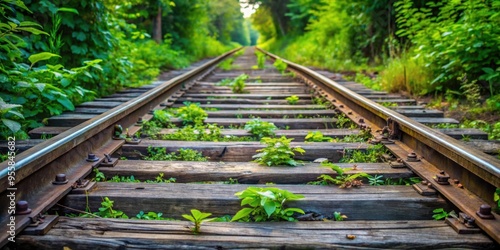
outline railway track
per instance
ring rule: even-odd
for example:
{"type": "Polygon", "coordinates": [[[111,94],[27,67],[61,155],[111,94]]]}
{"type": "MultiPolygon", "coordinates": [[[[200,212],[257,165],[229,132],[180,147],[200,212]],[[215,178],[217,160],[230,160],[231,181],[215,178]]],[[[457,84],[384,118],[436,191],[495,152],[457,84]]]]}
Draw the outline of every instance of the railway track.
{"type": "MultiPolygon", "coordinates": [[[[14,192],[18,204],[15,217],[16,242],[6,246],[22,249],[50,249],[68,247],[72,249],[103,248],[219,248],[478,248],[496,248],[500,239],[500,216],[488,212],[496,186],[500,187],[500,161],[416,122],[391,109],[385,108],[324,76],[289,62],[287,76],[276,71],[269,59],[264,70],[251,69],[257,61],[252,49],[246,49],[244,54],[234,59],[232,71],[215,70],[215,65],[231,55],[221,56],[189,72],[161,84],[145,94],[97,115],[81,110],[79,115],[54,118],[54,125],[65,128],[58,130],[55,137],[35,145],[17,156],[15,186],[10,186],[7,171],[1,172],[2,191],[1,204],[10,204],[9,193],[14,192]],[[193,225],[181,217],[192,209],[212,213],[213,217],[234,216],[242,207],[236,193],[251,188],[277,188],[299,194],[305,198],[288,202],[287,206],[300,208],[306,213],[293,215],[299,222],[204,222],[199,235],[192,235],[193,225]],[[303,162],[294,167],[285,166],[269,167],[251,161],[258,150],[266,147],[243,127],[255,118],[276,124],[275,136],[293,138],[292,147],[300,146],[305,152],[296,152],[295,159],[303,162]],[[190,141],[170,140],[182,131],[183,120],[173,117],[169,119],[170,127],[154,130],[140,124],[154,119],[151,110],[178,109],[186,106],[185,102],[198,103],[208,114],[204,124],[216,124],[224,128],[207,127],[189,130],[182,135],[200,138],[203,133],[217,134],[219,141],[190,141]],[[153,154],[177,152],[182,149],[193,149],[210,158],[208,162],[188,161],[165,161],[153,154]],[[346,177],[361,173],[371,175],[370,179],[360,178],[364,185],[354,188],[359,182],[342,181],[344,188],[318,181],[318,176],[346,177]],[[156,216],[160,213],[175,220],[145,220],[98,218],[83,211],[94,213],[101,207],[103,212],[118,218],[118,210],[131,217],[156,216]],[[467,227],[452,217],[446,222],[432,220],[433,210],[440,208],[462,212],[457,217],[477,227],[467,227]],[[234,94],[229,86],[220,86],[221,80],[238,78],[243,73],[250,75],[242,94],[234,94]],[[377,151],[387,150],[380,156],[381,160],[368,163],[345,158],[355,152],[363,153],[377,151]],[[335,140],[328,142],[305,142],[305,136],[316,131],[335,140]],[[123,136],[131,137],[142,129],[141,142],[123,136]],[[381,183],[376,180],[410,185],[368,185],[381,183]],[[360,140],[363,131],[369,131],[373,138],[360,140]],[[346,170],[342,172],[333,171],[332,164],[346,170]],[[102,178],[121,182],[93,182],[102,178]],[[293,105],[287,99],[292,96],[299,97],[293,105]],[[62,216],[70,213],[84,215],[79,217],[62,216]],[[107,199],[114,202],[110,211],[107,199]],[[347,219],[339,221],[343,214],[347,219]]],[[[1,215],[2,231],[9,232],[8,206],[3,206],[1,215]]],[[[10,240],[7,233],[0,238],[3,246],[10,240]]],[[[378,93],[363,90],[365,96],[377,97],[378,93]]],[[[7,169],[8,163],[4,162],[1,169],[7,169]]]]}

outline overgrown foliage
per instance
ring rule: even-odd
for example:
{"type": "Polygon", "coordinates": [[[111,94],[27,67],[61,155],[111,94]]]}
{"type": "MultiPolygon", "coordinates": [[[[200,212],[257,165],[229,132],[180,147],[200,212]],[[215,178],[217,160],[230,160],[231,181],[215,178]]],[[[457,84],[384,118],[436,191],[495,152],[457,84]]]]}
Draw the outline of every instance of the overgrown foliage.
{"type": "Polygon", "coordinates": [[[6,104],[15,105],[19,115],[11,112],[2,112],[0,133],[3,137],[16,133],[17,138],[27,138],[26,131],[43,125],[46,118],[73,109],[75,105],[126,87],[137,86],[149,83],[157,77],[163,69],[186,67],[191,61],[210,56],[215,56],[236,46],[235,41],[249,45],[248,26],[244,21],[237,2],[229,0],[215,1],[193,0],[188,2],[176,0],[142,1],[134,0],[123,2],[111,0],[99,1],[93,0],[73,1],[51,0],[29,1],[14,1],[0,0],[0,33],[0,78],[3,83],[0,87],[0,97],[6,104]]]}
{"type": "Polygon", "coordinates": [[[414,45],[414,57],[423,57],[426,65],[434,74],[430,87],[446,89],[460,89],[460,82],[456,79],[466,72],[469,77],[482,80],[489,85],[488,88],[491,96],[495,95],[494,90],[500,86],[500,50],[498,36],[500,32],[500,28],[497,24],[500,20],[500,16],[496,13],[500,12],[500,4],[496,1],[485,1],[481,0],[428,2],[425,7],[417,7],[411,0],[403,0],[395,3],[397,14],[397,22],[399,29],[396,34],[408,38],[414,45]]]}
{"type": "Polygon", "coordinates": [[[241,199],[241,206],[250,206],[241,209],[234,215],[231,221],[241,221],[248,222],[252,221],[256,222],[269,221],[295,221],[297,220],[293,217],[295,213],[304,214],[303,210],[299,208],[288,208],[284,206],[287,201],[299,200],[305,197],[302,195],[298,195],[282,189],[271,187],[248,187],[247,189],[236,193],[235,195],[241,199]]]}

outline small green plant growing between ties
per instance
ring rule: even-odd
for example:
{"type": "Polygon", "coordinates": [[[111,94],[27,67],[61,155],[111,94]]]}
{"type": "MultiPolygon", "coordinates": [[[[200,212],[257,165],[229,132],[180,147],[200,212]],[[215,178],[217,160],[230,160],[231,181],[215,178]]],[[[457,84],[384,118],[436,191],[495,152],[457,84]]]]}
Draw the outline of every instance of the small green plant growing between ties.
{"type": "Polygon", "coordinates": [[[375,145],[371,145],[367,148],[365,152],[361,150],[354,150],[346,149],[344,150],[344,154],[343,158],[338,162],[345,163],[376,163],[381,161],[382,157],[383,154],[387,153],[387,149],[385,148],[383,144],[379,144],[375,145]]]}
{"type": "Polygon", "coordinates": [[[213,214],[209,213],[204,213],[196,209],[192,209],[191,211],[191,215],[187,214],[183,214],[182,216],[186,219],[194,223],[194,227],[190,229],[193,233],[194,234],[199,234],[200,232],[201,225],[203,222],[207,222],[213,220],[213,218],[207,218],[213,214]]]}
{"type": "Polygon", "coordinates": [[[494,211],[498,214],[500,214],[500,188],[496,188],[494,195],[494,198],[493,199],[496,204],[496,208],[494,208],[494,211]]]}
{"type": "Polygon", "coordinates": [[[114,203],[115,202],[111,200],[107,197],[104,197],[102,203],[101,201],[101,206],[98,210],[100,211],[96,214],[103,218],[128,218],[128,216],[126,214],[119,210],[115,210],[113,209],[114,203]]]}
{"type": "Polygon", "coordinates": [[[284,206],[286,201],[298,200],[304,198],[304,196],[291,193],[291,192],[277,188],[271,187],[267,187],[263,188],[259,187],[248,187],[247,189],[235,194],[237,196],[241,199],[241,206],[249,205],[249,207],[241,208],[234,216],[231,221],[241,221],[248,222],[252,221],[256,222],[269,221],[297,221],[293,216],[295,213],[304,214],[303,210],[299,208],[287,208],[284,206]]]}
{"type": "Polygon", "coordinates": [[[339,212],[334,212],[333,215],[333,219],[336,221],[344,221],[342,220],[347,219],[347,216],[342,214],[339,212]]]}
{"type": "Polygon", "coordinates": [[[234,60],[234,57],[230,57],[226,59],[219,64],[218,67],[223,70],[231,70],[233,65],[232,64],[234,60]]]}
{"type": "Polygon", "coordinates": [[[341,113],[335,118],[337,119],[336,124],[338,128],[347,128],[354,127],[355,125],[349,118],[344,115],[346,114],[341,113]]]}
{"type": "Polygon", "coordinates": [[[161,216],[163,216],[163,213],[159,212],[158,213],[150,211],[150,212],[145,213],[144,211],[140,211],[136,216],[135,218],[143,220],[173,220],[169,218],[165,218],[161,216]]]}
{"type": "Polygon", "coordinates": [[[305,153],[305,150],[298,146],[293,148],[290,146],[290,142],[294,139],[292,138],[289,139],[284,136],[280,138],[276,138],[264,137],[261,139],[261,143],[266,144],[265,148],[257,150],[258,154],[251,157],[256,158],[256,162],[260,164],[269,166],[284,165],[296,166],[298,163],[293,158],[295,155],[294,151],[301,154],[305,153]]]}
{"type": "Polygon", "coordinates": [[[293,95],[286,98],[286,99],[288,103],[288,104],[293,105],[297,104],[299,100],[299,97],[297,95],[293,95]]]}
{"type": "Polygon", "coordinates": [[[376,175],[374,176],[368,177],[368,179],[369,185],[373,186],[377,186],[384,185],[385,183],[385,181],[383,179],[383,175],[376,175]]]}
{"type": "Polygon", "coordinates": [[[208,157],[204,157],[202,153],[196,150],[190,149],[185,149],[181,148],[176,152],[172,152],[168,154],[166,152],[166,148],[154,148],[150,146],[147,150],[148,150],[148,156],[144,156],[144,160],[155,161],[199,161],[204,162],[208,160],[208,157]]]}
{"type": "Polygon", "coordinates": [[[176,113],[176,117],[177,117],[183,121],[184,125],[192,125],[203,124],[204,120],[208,117],[207,113],[201,108],[199,103],[196,103],[184,102],[184,106],[178,109],[176,113]]]}
{"type": "Polygon", "coordinates": [[[159,110],[154,110],[153,115],[153,121],[160,124],[163,127],[168,127],[168,125],[170,122],[170,120],[173,116],[174,115],[170,113],[165,110],[163,110],[157,109],[159,110]]]}
{"type": "Polygon", "coordinates": [[[260,69],[264,69],[265,67],[266,56],[265,54],[261,52],[256,50],[255,53],[257,57],[257,68],[260,69]]]}
{"type": "Polygon", "coordinates": [[[284,75],[286,70],[288,66],[284,61],[278,58],[278,60],[277,58],[273,64],[274,67],[283,75],[284,75]]]}
{"type": "Polygon", "coordinates": [[[331,137],[325,136],[319,131],[311,131],[306,135],[305,140],[307,142],[332,142],[333,140],[333,138],[331,137]]]}
{"type": "Polygon", "coordinates": [[[245,124],[244,129],[247,130],[252,134],[258,138],[273,136],[274,136],[274,131],[278,128],[272,123],[263,121],[259,118],[256,118],[249,121],[245,124]]]}
{"type": "Polygon", "coordinates": [[[449,212],[446,212],[443,208],[433,209],[433,215],[432,217],[436,220],[441,220],[446,218],[450,216],[453,217],[457,218],[457,214],[453,210],[449,212]]]}
{"type": "Polygon", "coordinates": [[[245,82],[249,77],[249,75],[245,74],[241,74],[232,81],[230,85],[233,93],[244,93],[245,83],[245,82]]]}
{"type": "Polygon", "coordinates": [[[313,182],[309,184],[323,185],[327,185],[332,184],[339,185],[339,188],[344,188],[359,187],[363,185],[362,181],[358,178],[367,178],[371,177],[371,176],[363,172],[358,173],[349,175],[344,174],[345,171],[356,170],[356,166],[352,168],[342,168],[335,164],[327,162],[322,162],[321,165],[325,167],[329,167],[338,174],[335,178],[329,175],[322,175],[317,178],[321,180],[319,181],[313,182]]]}

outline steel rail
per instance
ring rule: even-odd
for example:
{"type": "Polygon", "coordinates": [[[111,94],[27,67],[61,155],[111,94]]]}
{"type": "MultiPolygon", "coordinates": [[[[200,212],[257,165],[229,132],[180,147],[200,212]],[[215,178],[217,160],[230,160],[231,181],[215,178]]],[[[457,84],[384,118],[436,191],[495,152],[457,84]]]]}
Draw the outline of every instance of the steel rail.
{"type": "MultiPolygon", "coordinates": [[[[340,101],[344,102],[351,109],[369,120],[380,128],[384,127],[389,119],[396,123],[402,133],[400,141],[420,155],[426,161],[445,170],[454,178],[459,178],[461,183],[465,183],[467,190],[454,190],[450,192],[444,187],[436,187],[442,194],[459,208],[470,213],[477,211],[479,207],[471,208],[472,204],[477,205],[478,199],[485,204],[493,204],[492,198],[495,188],[500,186],[500,160],[484,153],[444,134],[428,127],[396,112],[380,105],[350,90],[336,82],[303,66],[294,63],[263,50],[258,49],[275,59],[281,59],[293,70],[314,80],[318,86],[324,86],[326,91],[330,93],[340,101]],[[475,195],[476,199],[470,204],[463,200],[459,200],[459,197],[471,197],[475,195]],[[455,196],[454,192],[459,193],[455,196]]],[[[477,224],[499,243],[500,241],[499,215],[494,215],[496,220],[484,220],[473,214],[469,214],[476,217],[477,224]]],[[[424,179],[429,179],[429,175],[424,179]]]]}
{"type": "MultiPolygon", "coordinates": [[[[0,247],[5,246],[9,235],[5,232],[9,231],[7,224],[11,215],[7,213],[8,195],[10,190],[15,190],[17,201],[25,200],[32,204],[53,204],[72,188],[70,186],[53,194],[51,193],[53,177],[51,168],[45,167],[58,161],[68,165],[61,168],[70,173],[75,173],[82,164],[81,158],[76,161],[74,156],[70,158],[69,154],[85,155],[91,151],[79,152],[82,148],[94,150],[111,141],[114,124],[120,124],[126,127],[131,126],[137,119],[162,102],[175,90],[179,89],[182,83],[209,71],[228,56],[242,48],[236,48],[184,74],[163,83],[159,86],[135,98],[89,120],[31,148],[15,157],[15,187],[9,185],[8,165],[7,161],[0,163],[0,190],[2,190],[0,198],[1,203],[0,230],[3,232],[0,237],[0,247]],[[43,176],[43,179],[34,179],[33,175],[43,176]],[[97,140],[87,145],[91,139],[97,140]],[[49,196],[51,200],[43,200],[49,196]]],[[[22,231],[29,223],[30,217],[45,211],[50,207],[32,207],[33,212],[29,215],[16,215],[16,233],[22,231]]],[[[69,178],[75,180],[84,176],[69,178]]]]}

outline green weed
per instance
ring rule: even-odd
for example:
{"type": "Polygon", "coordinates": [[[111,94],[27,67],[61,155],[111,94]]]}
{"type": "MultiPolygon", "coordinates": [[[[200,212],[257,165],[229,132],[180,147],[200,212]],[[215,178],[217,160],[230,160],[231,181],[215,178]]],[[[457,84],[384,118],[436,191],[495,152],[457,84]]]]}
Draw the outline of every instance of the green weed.
{"type": "Polygon", "coordinates": [[[288,104],[293,105],[297,104],[299,100],[299,97],[295,95],[293,95],[286,98],[286,99],[288,103],[288,104]]]}
{"type": "Polygon", "coordinates": [[[247,222],[252,221],[256,222],[269,221],[297,221],[293,216],[295,213],[304,214],[303,210],[299,208],[286,208],[284,202],[302,199],[305,196],[294,194],[288,191],[272,187],[261,188],[259,187],[248,187],[247,189],[235,194],[237,196],[242,200],[241,205],[242,206],[248,205],[249,207],[241,208],[233,217],[231,221],[242,221],[247,222]]]}
{"type": "Polygon", "coordinates": [[[283,75],[284,75],[288,66],[284,61],[278,58],[278,60],[277,58],[273,64],[274,67],[283,75]]]}
{"type": "Polygon", "coordinates": [[[336,124],[337,128],[350,128],[355,126],[355,125],[349,118],[344,115],[346,114],[341,113],[335,118],[337,119],[336,124]]]}
{"type": "Polygon", "coordinates": [[[144,160],[157,161],[199,161],[204,162],[208,161],[208,157],[204,157],[201,152],[191,149],[185,149],[181,148],[176,152],[172,152],[168,154],[166,152],[166,148],[154,148],[150,146],[147,150],[148,150],[148,156],[144,156],[144,160]]]}
{"type": "Polygon", "coordinates": [[[369,88],[375,90],[382,90],[382,87],[380,83],[380,79],[378,78],[373,79],[369,77],[362,73],[357,73],[354,81],[360,83],[369,88]]]}
{"type": "Polygon", "coordinates": [[[436,220],[441,220],[446,218],[450,216],[455,217],[457,217],[456,213],[454,211],[446,212],[443,208],[433,209],[433,214],[432,218],[434,218],[436,220]]]}
{"type": "Polygon", "coordinates": [[[107,197],[104,197],[102,202],[101,203],[101,207],[97,210],[100,210],[95,214],[103,218],[129,218],[126,214],[119,210],[113,209],[114,203],[115,202],[111,200],[107,197]]]}
{"type": "Polygon", "coordinates": [[[194,234],[199,234],[200,232],[201,224],[204,222],[210,221],[214,219],[210,218],[207,218],[213,214],[209,213],[204,213],[196,209],[193,209],[189,212],[191,212],[191,215],[187,214],[183,214],[182,217],[194,223],[194,227],[190,229],[193,233],[194,234]]]}
{"type": "Polygon", "coordinates": [[[317,178],[321,181],[310,182],[309,184],[318,185],[327,185],[332,184],[337,185],[341,188],[345,188],[358,187],[363,185],[362,181],[358,178],[367,178],[371,176],[363,172],[358,173],[349,175],[344,174],[345,171],[355,170],[355,168],[342,168],[335,164],[328,162],[321,162],[321,166],[330,168],[338,174],[335,178],[329,175],[322,175],[317,178]]]}
{"type": "Polygon", "coordinates": [[[259,139],[265,137],[274,136],[274,132],[277,128],[273,123],[267,122],[260,120],[260,118],[256,118],[249,121],[245,123],[244,129],[248,131],[259,139]]]}
{"type": "Polygon", "coordinates": [[[382,154],[383,154],[387,153],[387,149],[385,149],[384,145],[380,144],[376,144],[378,145],[371,145],[365,150],[367,151],[355,150],[346,149],[344,150],[344,154],[343,158],[338,162],[345,163],[373,163],[380,162],[382,158],[382,154]]]}
{"type": "Polygon", "coordinates": [[[493,199],[496,204],[496,208],[494,210],[497,212],[495,213],[500,213],[500,188],[496,188],[493,199]]]}
{"type": "Polygon", "coordinates": [[[333,140],[333,138],[331,137],[325,136],[319,131],[310,131],[305,137],[305,141],[308,142],[332,142],[333,140]]]}
{"type": "Polygon", "coordinates": [[[263,53],[257,50],[256,49],[255,53],[257,57],[257,68],[260,69],[264,69],[266,60],[266,55],[263,53]]]}
{"type": "Polygon", "coordinates": [[[261,143],[266,144],[265,148],[257,150],[258,154],[251,157],[256,159],[254,161],[260,164],[269,166],[284,165],[296,166],[298,163],[293,158],[295,155],[294,151],[302,154],[306,151],[300,147],[291,148],[290,143],[294,138],[289,139],[284,136],[280,138],[276,138],[264,137],[261,139],[261,143]]]}
{"type": "Polygon", "coordinates": [[[219,62],[218,68],[223,69],[221,70],[225,70],[227,71],[232,69],[233,67],[232,62],[233,64],[234,58],[232,57],[230,57],[224,60],[220,63],[219,62]]]}
{"type": "Polygon", "coordinates": [[[249,77],[249,75],[245,74],[241,74],[232,81],[230,85],[233,93],[244,93],[245,83],[245,82],[249,77]]]}
{"type": "Polygon", "coordinates": [[[175,116],[182,120],[184,125],[194,125],[203,124],[204,120],[208,117],[207,113],[201,108],[199,103],[195,103],[185,102],[183,107],[179,108],[176,113],[175,116]]]}
{"type": "Polygon", "coordinates": [[[140,211],[136,216],[131,219],[149,220],[168,220],[172,221],[176,219],[162,217],[163,215],[163,213],[159,212],[149,212],[145,213],[144,211],[140,211]]]}

